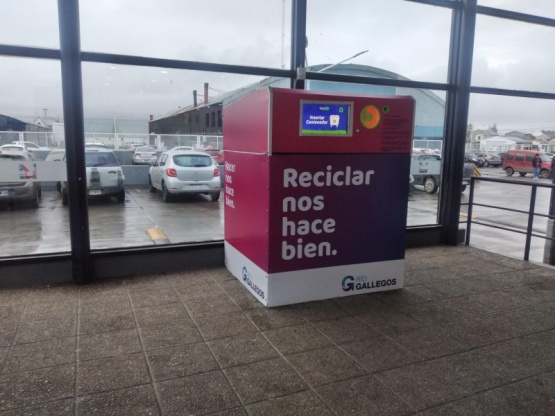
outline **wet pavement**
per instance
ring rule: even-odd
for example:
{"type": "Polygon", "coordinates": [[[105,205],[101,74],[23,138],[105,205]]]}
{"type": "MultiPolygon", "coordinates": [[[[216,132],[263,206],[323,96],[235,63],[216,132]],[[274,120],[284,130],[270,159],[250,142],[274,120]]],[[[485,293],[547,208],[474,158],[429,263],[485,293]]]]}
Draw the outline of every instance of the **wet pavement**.
{"type": "Polygon", "coordinates": [[[555,269],[505,257],[467,246],[412,249],[406,251],[406,287],[400,290],[266,309],[225,269],[219,268],[95,282],[81,287],[70,284],[47,287],[0,289],[0,416],[29,415],[200,415],[227,416],[250,415],[302,416],[307,415],[427,415],[523,415],[546,416],[555,414],[555,269]]]}
{"type": "MultiPolygon", "coordinates": [[[[223,201],[213,202],[206,196],[189,197],[168,204],[162,201],[160,193],[151,194],[146,188],[127,188],[125,204],[119,204],[113,200],[89,200],[89,214],[91,245],[93,249],[144,247],[160,244],[188,243],[207,241],[221,241],[224,237],[223,201]]],[[[39,210],[19,206],[12,210],[0,206],[0,257],[63,252],[70,251],[68,208],[62,206],[60,195],[56,191],[44,189],[39,210]]],[[[525,235],[512,233],[494,228],[472,224],[470,246],[520,259],[524,259],[525,235]]],[[[475,202],[503,206],[527,212],[529,208],[530,188],[513,185],[503,185],[496,183],[478,182],[475,192],[475,202]]],[[[407,226],[413,226],[437,224],[438,194],[428,195],[421,189],[412,193],[408,199],[407,226]]],[[[486,224],[512,228],[520,232],[525,232],[528,219],[526,214],[481,207],[474,207],[473,219],[486,224]]],[[[530,261],[543,262],[545,239],[532,237],[530,261]]],[[[538,189],[537,211],[547,215],[551,191],[547,189],[538,189]]],[[[469,192],[468,188],[461,196],[461,230],[466,228],[466,215],[469,192]]],[[[547,222],[545,218],[537,217],[534,221],[533,230],[536,235],[545,235],[547,222]]],[[[508,178],[500,168],[483,168],[482,173],[484,177],[508,178]]],[[[532,177],[514,177],[510,178],[526,183],[531,183],[532,177]]]]}

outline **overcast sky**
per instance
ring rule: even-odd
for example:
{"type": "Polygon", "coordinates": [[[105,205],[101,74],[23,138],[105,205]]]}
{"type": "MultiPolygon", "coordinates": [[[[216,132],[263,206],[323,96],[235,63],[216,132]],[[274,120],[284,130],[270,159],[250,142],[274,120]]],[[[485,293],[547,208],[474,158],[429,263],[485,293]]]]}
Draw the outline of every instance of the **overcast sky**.
{"type": "MultiPolygon", "coordinates": [[[[80,0],[82,50],[154,57],[280,68],[289,67],[291,0],[80,0]]],[[[309,0],[307,61],[309,65],[336,63],[362,51],[370,51],[348,62],[381,68],[414,80],[438,82],[446,82],[451,12],[446,9],[397,0],[309,0]]],[[[204,81],[210,84],[210,97],[258,81],[259,77],[96,64],[83,64],[85,117],[112,117],[145,118],[151,114],[156,116],[191,104],[193,89],[202,95],[204,81]]],[[[478,16],[473,69],[473,85],[555,93],[555,79],[552,75],[555,64],[555,29],[478,16]]],[[[2,88],[0,96],[0,114],[31,118],[36,115],[62,116],[60,68],[58,62],[0,57],[0,76],[2,88]]],[[[57,0],[0,0],[0,11],[4,17],[0,34],[0,43],[18,45],[59,48],[57,0]]],[[[499,131],[555,129],[555,101],[472,95],[469,122],[478,127],[496,123],[499,131]]],[[[554,0],[481,0],[479,4],[555,18],[554,0]]]]}

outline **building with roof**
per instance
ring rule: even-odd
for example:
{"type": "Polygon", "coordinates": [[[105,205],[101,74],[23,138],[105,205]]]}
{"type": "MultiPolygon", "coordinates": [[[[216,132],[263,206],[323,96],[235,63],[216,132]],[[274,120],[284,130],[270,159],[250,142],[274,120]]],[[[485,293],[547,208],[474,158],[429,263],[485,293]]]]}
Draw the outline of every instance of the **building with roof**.
{"type": "Polygon", "coordinates": [[[527,140],[522,138],[506,136],[494,136],[480,141],[480,150],[487,152],[504,152],[508,150],[519,149],[525,150],[532,149],[533,145],[532,141],[527,140]]]}
{"type": "MultiPolygon", "coordinates": [[[[290,80],[284,78],[270,77],[259,82],[210,99],[208,97],[208,84],[205,84],[204,102],[200,104],[195,102],[191,105],[152,119],[149,124],[149,131],[153,134],[222,134],[222,107],[236,100],[254,90],[266,87],[288,88],[290,80]]],[[[445,101],[429,90],[402,87],[387,85],[366,85],[312,80],[306,82],[306,89],[333,93],[379,95],[405,95],[414,97],[417,103],[416,108],[414,131],[414,139],[427,140],[443,140],[445,109],[445,101]]],[[[340,64],[328,69],[329,63],[308,67],[307,70],[318,72],[323,71],[336,74],[398,80],[408,80],[400,75],[378,68],[364,65],[350,64],[340,64]]]]}

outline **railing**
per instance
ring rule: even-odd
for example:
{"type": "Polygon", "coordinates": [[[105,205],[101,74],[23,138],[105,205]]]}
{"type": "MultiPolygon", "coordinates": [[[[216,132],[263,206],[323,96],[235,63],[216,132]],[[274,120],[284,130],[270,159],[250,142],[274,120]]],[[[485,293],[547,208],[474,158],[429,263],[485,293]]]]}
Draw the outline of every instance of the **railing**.
{"type": "MultiPolygon", "coordinates": [[[[197,135],[175,134],[149,134],[127,133],[123,132],[119,133],[103,133],[85,132],[85,142],[90,141],[101,142],[111,149],[125,149],[133,146],[137,143],[141,143],[155,147],[158,151],[177,146],[208,147],[223,149],[223,136],[219,135],[197,135]]],[[[52,148],[65,148],[65,141],[63,132],[35,132],[27,131],[23,132],[9,131],[0,131],[0,145],[15,142],[31,142],[41,146],[52,148]]]]}
{"type": "Polygon", "coordinates": [[[471,228],[471,224],[476,224],[520,234],[526,235],[524,260],[528,262],[530,252],[531,238],[536,237],[555,242],[555,238],[552,238],[545,235],[541,235],[533,232],[533,227],[534,217],[541,217],[555,220],[555,183],[543,183],[535,181],[531,182],[525,182],[513,180],[473,176],[471,179],[467,216],[467,227],[465,241],[465,245],[470,245],[471,228]],[[530,201],[528,211],[474,202],[474,190],[476,181],[485,182],[493,182],[531,187],[530,201]],[[477,206],[524,214],[528,216],[526,231],[521,231],[516,229],[474,220],[472,215],[474,206],[477,206]],[[549,214],[535,213],[537,188],[548,188],[552,190],[550,201],[549,214]]]}

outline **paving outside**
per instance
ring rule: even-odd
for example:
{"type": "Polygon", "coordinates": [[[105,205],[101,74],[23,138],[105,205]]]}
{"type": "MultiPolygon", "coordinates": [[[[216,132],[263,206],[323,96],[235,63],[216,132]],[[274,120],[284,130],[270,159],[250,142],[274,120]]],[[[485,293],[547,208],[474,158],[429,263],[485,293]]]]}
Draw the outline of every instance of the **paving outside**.
{"type": "Polygon", "coordinates": [[[408,249],[406,256],[406,286],[400,290],[266,309],[223,268],[103,281],[79,287],[71,284],[49,287],[0,289],[0,415],[202,415],[227,416],[250,415],[381,415],[555,415],[555,268],[514,259],[463,246],[408,249]]]}

